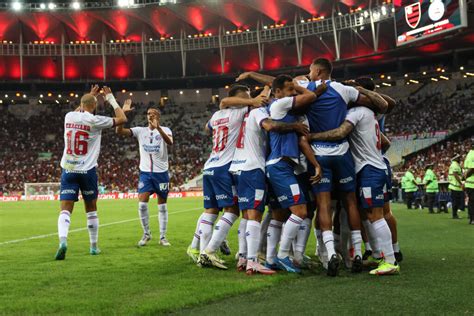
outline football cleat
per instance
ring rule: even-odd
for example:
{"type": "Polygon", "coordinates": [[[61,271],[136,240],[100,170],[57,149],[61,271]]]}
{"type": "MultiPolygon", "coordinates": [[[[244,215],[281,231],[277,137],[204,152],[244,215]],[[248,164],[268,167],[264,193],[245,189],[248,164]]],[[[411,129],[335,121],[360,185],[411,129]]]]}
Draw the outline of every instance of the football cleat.
{"type": "Polygon", "coordinates": [[[362,258],[364,262],[365,261],[369,258],[368,257],[372,255],[372,251],[370,250],[365,250],[365,251],[362,258]]]}
{"type": "Polygon", "coordinates": [[[382,258],[376,258],[371,255],[369,256],[368,256],[367,260],[363,261],[363,265],[366,267],[375,267],[379,265],[383,260],[382,258]]]}
{"type": "Polygon", "coordinates": [[[190,245],[187,249],[187,254],[191,259],[194,263],[197,263],[199,258],[200,253],[198,249],[193,249],[190,245]]]}
{"type": "Polygon", "coordinates": [[[227,256],[231,254],[231,250],[229,246],[228,242],[226,239],[221,243],[220,248],[221,253],[227,256]]]}
{"type": "Polygon", "coordinates": [[[396,264],[391,264],[386,262],[382,260],[378,267],[374,269],[369,272],[370,275],[391,275],[398,274],[400,271],[400,266],[396,264]]]}
{"type": "Polygon", "coordinates": [[[60,245],[57,251],[55,256],[55,260],[64,260],[66,256],[67,248],[67,244],[65,243],[60,243],[60,245]]]}
{"type": "Polygon", "coordinates": [[[256,273],[267,275],[272,275],[276,273],[276,271],[270,269],[262,265],[257,261],[250,260],[248,261],[247,262],[246,269],[246,273],[247,275],[258,274],[256,273]]]}
{"type": "Polygon", "coordinates": [[[327,274],[329,276],[335,277],[338,273],[340,262],[340,260],[336,253],[335,255],[332,256],[328,263],[327,274]]]}
{"type": "Polygon", "coordinates": [[[395,252],[394,255],[397,262],[398,263],[402,262],[403,260],[403,255],[401,251],[397,251],[399,252],[395,252]]]}
{"type": "Polygon", "coordinates": [[[281,270],[277,264],[275,263],[271,264],[267,262],[266,262],[264,266],[268,269],[276,271],[279,270],[281,270]]]}
{"type": "Polygon", "coordinates": [[[276,257],[276,259],[275,259],[277,267],[282,270],[286,270],[287,272],[294,273],[301,273],[301,269],[295,266],[288,256],[284,258],[280,258],[276,257]]]}
{"type": "Polygon", "coordinates": [[[138,243],[137,245],[138,247],[142,247],[146,245],[152,238],[151,234],[147,233],[146,232],[138,243]]]}
{"type": "Polygon", "coordinates": [[[237,264],[237,271],[242,272],[246,270],[247,264],[247,259],[243,257],[239,256],[237,264]]]}
{"type": "Polygon", "coordinates": [[[352,263],[351,272],[354,273],[358,273],[362,272],[363,266],[363,261],[362,259],[358,254],[354,259],[352,263]]]}
{"type": "Polygon", "coordinates": [[[90,254],[93,255],[99,255],[101,252],[99,248],[95,247],[91,247],[90,250],[90,254]]]}
{"type": "Polygon", "coordinates": [[[166,247],[172,246],[171,245],[167,239],[165,238],[167,237],[164,237],[160,238],[159,244],[166,247]]]}
{"type": "Polygon", "coordinates": [[[198,262],[199,263],[203,266],[213,266],[218,268],[221,269],[227,270],[228,268],[223,264],[225,263],[221,258],[220,259],[216,253],[209,253],[205,252],[200,254],[200,258],[198,262]]]}

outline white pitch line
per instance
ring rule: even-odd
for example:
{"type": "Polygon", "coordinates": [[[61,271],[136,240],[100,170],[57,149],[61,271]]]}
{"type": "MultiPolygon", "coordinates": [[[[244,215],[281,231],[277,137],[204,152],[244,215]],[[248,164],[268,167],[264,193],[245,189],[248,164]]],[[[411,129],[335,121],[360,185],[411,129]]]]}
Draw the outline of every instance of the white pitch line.
{"type": "MultiPolygon", "coordinates": [[[[9,244],[17,243],[30,240],[39,239],[45,238],[53,236],[57,236],[57,232],[53,233],[34,236],[26,238],[1,242],[0,241],[0,246],[4,245],[9,244]]],[[[121,224],[138,220],[137,218],[133,218],[135,219],[131,219],[114,222],[110,223],[102,224],[99,225],[99,229],[101,227],[111,226],[114,225],[121,224]]],[[[184,210],[173,212],[169,212],[170,215],[175,214],[187,212],[196,210],[203,209],[201,206],[200,208],[196,208],[184,210]]],[[[74,229],[69,231],[69,233],[72,233],[87,230],[87,228],[77,228],[79,229],[74,229]]],[[[153,215],[149,217],[156,217],[159,215],[153,215]]]]}

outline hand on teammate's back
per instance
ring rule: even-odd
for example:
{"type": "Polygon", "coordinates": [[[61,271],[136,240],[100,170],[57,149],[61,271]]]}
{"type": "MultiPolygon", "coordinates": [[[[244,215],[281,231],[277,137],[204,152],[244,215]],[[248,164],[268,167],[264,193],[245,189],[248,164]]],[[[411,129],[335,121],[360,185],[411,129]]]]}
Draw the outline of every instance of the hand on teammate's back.
{"type": "Polygon", "coordinates": [[[323,81],[316,89],[315,93],[317,97],[321,96],[327,89],[327,85],[326,82],[323,81]]]}
{"type": "Polygon", "coordinates": [[[256,97],[252,99],[252,106],[255,107],[260,107],[265,105],[268,104],[268,98],[264,95],[261,94],[256,97]]]}
{"type": "Polygon", "coordinates": [[[309,128],[306,124],[300,123],[296,123],[295,130],[299,135],[303,136],[307,136],[309,133],[309,128]]]}
{"type": "Polygon", "coordinates": [[[126,113],[130,112],[134,110],[134,108],[132,108],[132,101],[131,99],[127,99],[127,101],[126,99],[122,108],[124,112],[125,113],[126,113]]]}

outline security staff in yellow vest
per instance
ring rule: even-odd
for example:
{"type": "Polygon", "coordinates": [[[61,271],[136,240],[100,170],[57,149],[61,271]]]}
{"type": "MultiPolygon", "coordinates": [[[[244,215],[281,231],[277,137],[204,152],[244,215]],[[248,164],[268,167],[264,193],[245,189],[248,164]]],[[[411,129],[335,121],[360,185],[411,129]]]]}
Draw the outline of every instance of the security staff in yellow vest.
{"type": "Polygon", "coordinates": [[[417,190],[418,192],[418,187],[413,173],[412,172],[412,167],[409,167],[404,176],[405,178],[405,190],[406,194],[407,206],[408,209],[412,209],[412,205],[414,201],[414,195],[417,190]]]}
{"type": "Polygon", "coordinates": [[[461,155],[457,154],[451,159],[451,164],[449,168],[448,180],[449,184],[449,189],[451,193],[452,209],[452,219],[459,219],[458,210],[464,210],[464,194],[462,184],[462,170],[458,161],[461,155]]]}
{"type": "Polygon", "coordinates": [[[469,224],[474,225],[474,139],[471,139],[471,148],[465,159],[464,163],[465,175],[466,180],[465,183],[465,188],[467,192],[469,200],[468,204],[469,220],[469,224]]]}
{"type": "Polygon", "coordinates": [[[434,210],[433,210],[435,203],[437,206],[438,212],[439,214],[439,207],[436,202],[436,196],[439,190],[438,187],[438,180],[436,175],[433,169],[434,164],[432,163],[431,163],[426,166],[423,181],[424,186],[425,184],[425,190],[427,198],[427,204],[429,211],[430,214],[434,214],[434,210]]]}

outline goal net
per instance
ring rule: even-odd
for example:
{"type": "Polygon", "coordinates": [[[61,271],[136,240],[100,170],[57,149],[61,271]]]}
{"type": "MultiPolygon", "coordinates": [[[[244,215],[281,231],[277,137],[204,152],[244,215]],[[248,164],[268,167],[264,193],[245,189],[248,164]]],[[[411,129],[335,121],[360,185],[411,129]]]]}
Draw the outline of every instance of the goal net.
{"type": "Polygon", "coordinates": [[[44,195],[44,196],[49,195],[47,196],[59,194],[60,188],[60,183],[58,182],[50,182],[48,183],[25,183],[24,187],[24,191],[25,199],[27,200],[33,196],[44,195]]]}

